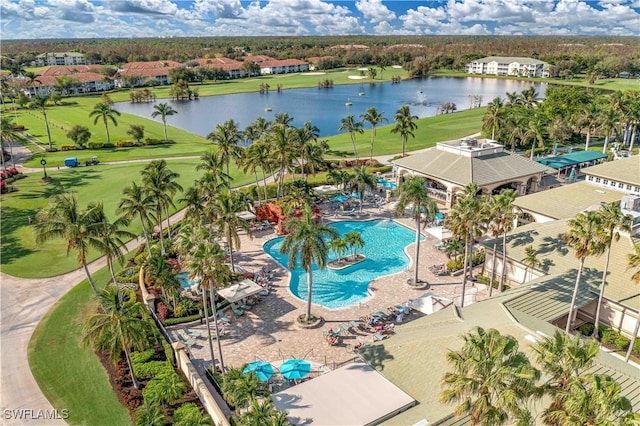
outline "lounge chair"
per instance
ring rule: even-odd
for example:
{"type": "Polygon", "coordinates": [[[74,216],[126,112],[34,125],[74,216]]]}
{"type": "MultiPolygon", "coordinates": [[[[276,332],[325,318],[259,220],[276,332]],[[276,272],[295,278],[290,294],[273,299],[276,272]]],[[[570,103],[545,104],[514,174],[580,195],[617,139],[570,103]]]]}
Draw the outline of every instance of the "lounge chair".
{"type": "Polygon", "coordinates": [[[199,338],[204,336],[198,331],[194,330],[190,330],[187,326],[183,326],[182,329],[186,335],[187,335],[193,338],[199,338]]]}
{"type": "Polygon", "coordinates": [[[244,315],[244,310],[234,303],[231,303],[230,305],[232,310],[236,316],[240,316],[244,315]]]}
{"type": "Polygon", "coordinates": [[[218,318],[222,321],[226,323],[230,323],[231,321],[225,314],[223,310],[221,309],[217,311],[218,318]]]}
{"type": "Polygon", "coordinates": [[[177,333],[178,339],[179,341],[190,347],[196,344],[197,343],[193,340],[189,338],[184,338],[182,335],[178,334],[177,333]]]}
{"type": "Polygon", "coordinates": [[[345,323],[341,323],[340,326],[341,329],[346,332],[350,332],[351,327],[350,325],[345,323]]]}
{"type": "Polygon", "coordinates": [[[378,332],[374,334],[373,337],[374,342],[380,341],[385,339],[389,336],[385,335],[382,334],[378,332]]]}
{"type": "Polygon", "coordinates": [[[357,329],[364,331],[368,331],[369,330],[367,326],[362,322],[360,322],[352,320],[349,323],[354,330],[357,329]]]}

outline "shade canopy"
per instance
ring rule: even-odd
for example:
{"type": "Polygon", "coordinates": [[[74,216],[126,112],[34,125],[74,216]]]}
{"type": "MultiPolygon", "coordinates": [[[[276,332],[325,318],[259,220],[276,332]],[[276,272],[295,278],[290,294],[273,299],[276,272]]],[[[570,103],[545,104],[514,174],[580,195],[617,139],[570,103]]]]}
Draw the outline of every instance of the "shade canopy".
{"type": "Polygon", "coordinates": [[[218,290],[218,294],[223,297],[231,303],[238,301],[244,298],[258,293],[264,290],[261,286],[257,284],[253,281],[248,279],[245,279],[228,287],[218,290]]]}
{"type": "Polygon", "coordinates": [[[274,374],[275,370],[272,364],[260,360],[250,363],[243,369],[243,373],[246,374],[254,372],[260,381],[267,381],[274,374]]]}
{"type": "Polygon", "coordinates": [[[333,185],[320,185],[322,186],[317,186],[313,188],[317,194],[322,195],[329,193],[334,193],[338,191],[339,190],[337,186],[333,185]]]}
{"type": "Polygon", "coordinates": [[[412,308],[429,315],[442,309],[448,306],[452,303],[452,300],[442,297],[430,292],[427,292],[421,296],[411,301],[410,305],[412,308]]]}
{"type": "Polygon", "coordinates": [[[307,361],[303,359],[289,359],[282,363],[280,367],[280,373],[284,378],[288,380],[292,380],[301,379],[307,376],[311,371],[311,364],[307,361]]]}
{"type": "Polygon", "coordinates": [[[607,158],[608,155],[593,151],[579,151],[557,156],[549,157],[536,160],[538,163],[557,169],[562,169],[582,164],[607,158]]]}
{"type": "Polygon", "coordinates": [[[441,241],[443,240],[447,240],[453,237],[453,235],[451,231],[447,228],[442,226],[438,226],[434,227],[430,227],[426,228],[426,232],[437,238],[437,239],[441,241]]]}
{"type": "Polygon", "coordinates": [[[253,213],[249,211],[243,211],[236,213],[236,216],[242,219],[248,220],[248,221],[257,219],[256,218],[256,215],[253,213]]]}

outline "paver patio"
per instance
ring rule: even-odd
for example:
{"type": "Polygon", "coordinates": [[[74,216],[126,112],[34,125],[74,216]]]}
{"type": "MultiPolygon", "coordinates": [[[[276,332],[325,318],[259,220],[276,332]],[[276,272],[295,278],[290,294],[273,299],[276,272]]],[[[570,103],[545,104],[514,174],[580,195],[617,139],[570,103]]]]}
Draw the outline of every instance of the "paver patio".
{"type": "MultiPolygon", "coordinates": [[[[339,309],[329,309],[313,304],[312,313],[325,319],[322,325],[313,329],[301,329],[296,323],[296,318],[305,312],[307,301],[296,298],[289,290],[289,271],[263,251],[262,244],[277,235],[270,232],[250,239],[247,235],[241,235],[241,248],[235,256],[236,264],[250,272],[258,272],[263,266],[274,273],[272,292],[242,316],[237,316],[229,309],[224,312],[232,321],[224,327],[228,332],[221,340],[225,367],[240,367],[244,364],[260,359],[269,362],[280,362],[289,358],[304,358],[323,368],[333,369],[338,365],[354,358],[353,346],[358,343],[373,342],[373,334],[359,330],[343,331],[338,344],[331,347],[325,340],[322,333],[330,328],[337,330],[341,323],[346,323],[376,311],[387,311],[388,307],[404,303],[429,291],[450,299],[459,304],[461,296],[461,276],[437,276],[428,271],[429,266],[447,261],[447,255],[433,247],[439,241],[424,231],[425,239],[421,242],[419,278],[431,284],[428,289],[415,289],[406,284],[408,279],[413,277],[413,267],[409,266],[402,272],[376,279],[369,286],[370,297],[357,305],[339,309]]],[[[200,337],[190,351],[195,364],[201,368],[211,363],[207,340],[200,337]]],[[[366,209],[366,219],[391,218],[391,213],[388,209],[381,212],[375,207],[366,209]]],[[[476,301],[488,297],[487,287],[477,283],[476,301]]],[[[330,222],[336,220],[354,220],[354,217],[326,215],[322,219],[330,222]]],[[[414,221],[409,218],[394,218],[414,231],[414,221]]],[[[206,324],[189,326],[206,336],[206,324]]],[[[415,247],[413,243],[405,249],[412,261],[415,247]]],[[[404,321],[409,321],[424,314],[413,311],[404,321]]],[[[170,327],[170,334],[183,333],[180,326],[170,327]]],[[[396,326],[396,333],[402,333],[402,323],[396,326]]],[[[217,347],[214,341],[214,353],[218,358],[217,347]]],[[[469,282],[467,288],[471,288],[473,283],[469,282]]]]}

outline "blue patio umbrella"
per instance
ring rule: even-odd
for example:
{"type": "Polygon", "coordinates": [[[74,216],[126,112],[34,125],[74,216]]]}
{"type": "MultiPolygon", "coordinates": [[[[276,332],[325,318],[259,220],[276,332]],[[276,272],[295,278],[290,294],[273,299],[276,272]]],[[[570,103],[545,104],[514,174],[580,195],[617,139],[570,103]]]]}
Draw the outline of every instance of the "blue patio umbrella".
{"type": "Polygon", "coordinates": [[[284,361],[280,368],[280,373],[284,378],[288,380],[292,380],[301,379],[307,376],[311,371],[311,364],[307,361],[303,359],[291,359],[284,361]]]}
{"type": "Polygon", "coordinates": [[[269,363],[259,360],[254,362],[250,363],[243,369],[243,373],[247,374],[253,371],[255,373],[259,380],[263,381],[267,381],[273,375],[275,371],[273,366],[269,363]]]}

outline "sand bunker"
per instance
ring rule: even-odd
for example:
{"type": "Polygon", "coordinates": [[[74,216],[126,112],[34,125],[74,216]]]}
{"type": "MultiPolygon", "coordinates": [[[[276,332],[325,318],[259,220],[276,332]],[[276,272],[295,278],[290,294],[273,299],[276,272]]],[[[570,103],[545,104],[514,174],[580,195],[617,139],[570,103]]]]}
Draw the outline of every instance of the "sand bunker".
{"type": "Polygon", "coordinates": [[[359,80],[367,78],[364,76],[359,76],[351,75],[346,78],[350,79],[359,80]]]}
{"type": "Polygon", "coordinates": [[[325,72],[304,72],[306,73],[302,73],[302,75],[324,75],[327,73],[325,72]]]}

